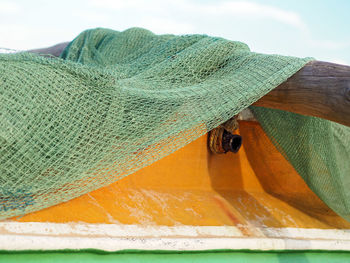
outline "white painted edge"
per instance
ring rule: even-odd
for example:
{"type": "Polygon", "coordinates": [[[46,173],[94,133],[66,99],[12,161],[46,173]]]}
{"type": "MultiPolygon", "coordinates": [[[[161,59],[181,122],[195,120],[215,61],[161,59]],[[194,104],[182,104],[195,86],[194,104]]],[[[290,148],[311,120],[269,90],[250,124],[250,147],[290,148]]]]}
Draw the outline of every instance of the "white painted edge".
{"type": "Polygon", "coordinates": [[[73,223],[62,224],[33,222],[29,223],[9,222],[0,222],[0,250],[42,250],[81,249],[94,249],[108,251],[116,251],[132,249],[143,250],[159,250],[192,251],[224,249],[242,250],[240,249],[257,250],[337,250],[350,251],[350,229],[316,229],[294,228],[257,228],[260,230],[253,236],[244,236],[238,228],[233,226],[151,226],[129,225],[73,223]]]}

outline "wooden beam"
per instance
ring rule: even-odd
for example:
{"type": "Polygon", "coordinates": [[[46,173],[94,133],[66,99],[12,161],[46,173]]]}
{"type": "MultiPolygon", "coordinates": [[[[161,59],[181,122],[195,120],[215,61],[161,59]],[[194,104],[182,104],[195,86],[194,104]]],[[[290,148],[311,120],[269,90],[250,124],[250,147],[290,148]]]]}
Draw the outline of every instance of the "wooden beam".
{"type": "Polygon", "coordinates": [[[60,55],[68,44],[70,43],[68,42],[63,42],[47,48],[42,48],[38,49],[28,50],[28,52],[34,53],[45,56],[45,55],[49,55],[59,57],[60,55]]]}
{"type": "MultiPolygon", "coordinates": [[[[283,110],[305,115],[313,116],[322,118],[337,122],[350,127],[350,66],[340,65],[332,63],[317,61],[312,61],[305,66],[286,81],[252,105],[283,110]]],[[[59,56],[69,42],[64,42],[51,47],[33,50],[28,51],[42,55],[47,54],[55,56],[59,56]]]]}
{"type": "Polygon", "coordinates": [[[322,118],[337,122],[350,127],[350,66],[340,65],[332,63],[318,61],[314,61],[309,63],[287,80],[255,103],[252,105],[283,110],[305,115],[313,116],[322,118]]]}

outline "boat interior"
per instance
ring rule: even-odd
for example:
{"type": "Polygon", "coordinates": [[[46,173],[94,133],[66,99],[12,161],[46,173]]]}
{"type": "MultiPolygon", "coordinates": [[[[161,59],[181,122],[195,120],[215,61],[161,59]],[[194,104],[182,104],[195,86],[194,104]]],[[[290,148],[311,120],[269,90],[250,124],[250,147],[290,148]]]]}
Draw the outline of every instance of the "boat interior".
{"type": "MultiPolygon", "coordinates": [[[[243,137],[243,144],[238,153],[214,154],[208,149],[208,135],[203,136],[172,154],[146,167],[107,186],[64,203],[39,211],[7,220],[7,223],[19,223],[24,224],[43,223],[91,225],[135,226],[139,229],[175,229],[196,229],[195,237],[206,237],[275,238],[324,239],[334,235],[334,240],[339,239],[339,230],[347,232],[346,238],[341,232],[342,238],[349,239],[350,223],[339,216],[316,196],[285,158],[280,154],[256,121],[239,121],[239,129],[235,131],[243,137]]],[[[188,236],[188,231],[179,233],[175,231],[173,235],[188,236]]],[[[122,236],[133,236],[132,232],[124,231],[122,236]]],[[[142,235],[154,235],[145,231],[142,235]]],[[[87,235],[94,236],[93,231],[87,235]]],[[[5,232],[11,230],[3,228],[5,232]]]]}

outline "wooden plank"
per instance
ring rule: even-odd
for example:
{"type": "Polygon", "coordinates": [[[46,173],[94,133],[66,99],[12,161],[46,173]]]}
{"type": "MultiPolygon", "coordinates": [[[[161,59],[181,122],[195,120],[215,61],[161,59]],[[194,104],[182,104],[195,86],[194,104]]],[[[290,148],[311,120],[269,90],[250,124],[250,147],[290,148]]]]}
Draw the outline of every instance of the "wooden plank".
{"type": "Polygon", "coordinates": [[[68,44],[70,43],[68,42],[63,42],[47,48],[42,48],[38,49],[28,50],[28,52],[35,53],[41,55],[49,55],[59,57],[60,55],[68,44]]]}
{"type": "Polygon", "coordinates": [[[287,80],[255,103],[252,105],[283,110],[305,115],[313,116],[322,118],[337,122],[350,127],[350,66],[341,65],[319,61],[314,61],[309,63],[287,80]]]}

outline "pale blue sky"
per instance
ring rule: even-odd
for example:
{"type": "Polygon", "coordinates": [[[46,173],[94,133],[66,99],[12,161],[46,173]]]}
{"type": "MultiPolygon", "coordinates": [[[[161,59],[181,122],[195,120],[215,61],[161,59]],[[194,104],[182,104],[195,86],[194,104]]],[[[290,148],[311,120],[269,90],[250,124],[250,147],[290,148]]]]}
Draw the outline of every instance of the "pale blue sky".
{"type": "Polygon", "coordinates": [[[37,0],[0,0],[0,47],[21,50],[48,46],[57,43],[71,40],[83,30],[96,27],[105,27],[117,30],[123,30],[134,26],[147,28],[155,33],[167,33],[182,34],[203,33],[241,41],[247,43],[253,51],[267,53],[275,53],[302,57],[311,56],[317,59],[350,65],[350,0],[279,0],[253,0],[241,1],[221,0],[217,1],[209,0],[179,0],[175,1],[155,0],[144,1],[140,0],[62,0],[57,1],[37,0]]]}

